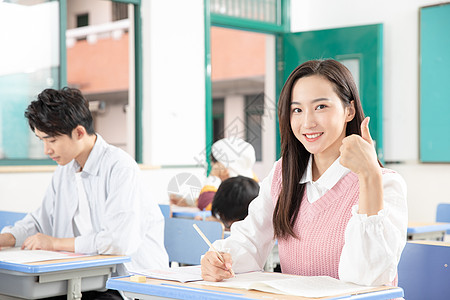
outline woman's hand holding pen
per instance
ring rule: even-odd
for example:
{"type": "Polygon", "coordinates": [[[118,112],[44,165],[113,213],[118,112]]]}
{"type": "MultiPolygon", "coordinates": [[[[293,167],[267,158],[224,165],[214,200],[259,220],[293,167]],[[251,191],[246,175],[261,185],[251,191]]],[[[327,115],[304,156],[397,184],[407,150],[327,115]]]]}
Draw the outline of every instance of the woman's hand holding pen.
{"type": "Polygon", "coordinates": [[[361,136],[355,135],[351,135],[344,138],[340,150],[341,155],[340,162],[342,165],[358,175],[360,187],[359,206],[358,214],[376,215],[383,207],[383,188],[381,168],[378,163],[377,156],[370,133],[368,125],[370,118],[366,117],[361,124],[361,136]]]}
{"type": "Polygon", "coordinates": [[[207,281],[221,281],[233,277],[232,271],[232,259],[229,253],[220,252],[225,262],[222,262],[217,253],[213,251],[208,251],[203,257],[201,261],[201,266],[202,278],[207,281]]]}

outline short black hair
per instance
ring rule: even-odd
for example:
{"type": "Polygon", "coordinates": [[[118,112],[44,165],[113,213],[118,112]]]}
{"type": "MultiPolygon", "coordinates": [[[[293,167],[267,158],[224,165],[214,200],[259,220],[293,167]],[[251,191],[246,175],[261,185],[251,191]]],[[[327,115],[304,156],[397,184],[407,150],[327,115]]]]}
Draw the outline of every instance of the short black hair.
{"type": "Polygon", "coordinates": [[[83,126],[89,135],[95,134],[92,115],[89,109],[89,104],[80,91],[74,88],[65,87],[61,90],[49,89],[45,89],[38,95],[37,100],[31,102],[25,112],[25,116],[28,120],[29,125],[32,131],[36,129],[45,133],[51,136],[55,136],[66,135],[71,136],[73,130],[79,125],[83,126]]]}
{"type": "Polygon", "coordinates": [[[214,196],[211,211],[213,216],[218,216],[222,222],[232,222],[242,220],[248,215],[248,206],[253,199],[257,197],[260,189],[259,184],[251,178],[243,176],[237,176],[226,179],[222,182],[214,196]]]}

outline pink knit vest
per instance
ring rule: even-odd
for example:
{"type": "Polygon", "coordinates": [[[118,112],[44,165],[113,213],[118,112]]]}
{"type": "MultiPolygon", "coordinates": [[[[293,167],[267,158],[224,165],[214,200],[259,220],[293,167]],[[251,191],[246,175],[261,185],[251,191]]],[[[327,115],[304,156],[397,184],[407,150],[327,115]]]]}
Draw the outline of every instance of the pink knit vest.
{"type": "MultiPolygon", "coordinates": [[[[318,200],[311,204],[308,200],[305,192],[301,203],[299,213],[293,229],[298,238],[298,240],[290,236],[285,239],[278,240],[278,245],[280,262],[283,273],[311,276],[329,276],[339,279],[338,270],[340,258],[345,239],[344,235],[347,224],[352,215],[351,208],[358,203],[359,195],[359,182],[356,173],[350,172],[339,181],[334,187],[318,200]]],[[[276,166],[271,187],[271,194],[274,206],[276,205],[282,184],[282,161],[279,159],[276,166]]],[[[392,170],[383,169],[383,174],[392,170]]],[[[397,277],[392,284],[396,286],[397,277]]]]}

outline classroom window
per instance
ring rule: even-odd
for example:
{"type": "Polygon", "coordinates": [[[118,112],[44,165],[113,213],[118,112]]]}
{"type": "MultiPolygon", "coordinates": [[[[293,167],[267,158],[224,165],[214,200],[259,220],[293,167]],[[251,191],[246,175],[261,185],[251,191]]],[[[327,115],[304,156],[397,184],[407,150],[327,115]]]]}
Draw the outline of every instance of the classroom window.
{"type": "Polygon", "coordinates": [[[30,101],[36,99],[37,94],[46,88],[58,89],[67,86],[79,88],[89,101],[94,117],[94,127],[108,142],[125,150],[139,162],[142,158],[141,115],[135,107],[141,107],[142,97],[140,79],[142,75],[141,67],[141,46],[135,46],[136,41],[135,37],[140,35],[140,17],[134,18],[134,12],[139,12],[139,1],[79,0],[66,0],[62,1],[46,0],[20,1],[12,0],[2,0],[0,4],[0,27],[9,29],[0,31],[0,39],[8,42],[0,48],[0,129],[0,165],[20,165],[53,164],[43,152],[43,145],[30,130],[23,114],[30,101]],[[65,30],[66,41],[60,40],[61,30],[65,30]]]}
{"type": "Polygon", "coordinates": [[[0,48],[0,162],[5,165],[20,160],[45,158],[40,141],[31,132],[24,116],[24,112],[30,101],[42,90],[46,88],[59,88],[60,63],[59,48],[59,1],[10,1],[4,0],[0,5],[0,40],[4,42],[0,48]]]}

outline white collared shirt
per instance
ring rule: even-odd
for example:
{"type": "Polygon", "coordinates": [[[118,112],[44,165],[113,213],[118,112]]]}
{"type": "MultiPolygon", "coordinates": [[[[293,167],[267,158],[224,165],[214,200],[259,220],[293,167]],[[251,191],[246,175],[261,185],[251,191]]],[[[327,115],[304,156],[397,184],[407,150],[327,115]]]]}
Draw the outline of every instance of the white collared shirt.
{"type": "Polygon", "coordinates": [[[340,157],[337,158],[333,163],[322,175],[317,181],[313,181],[312,176],[312,166],[313,156],[311,155],[308,162],[307,168],[300,182],[306,184],[306,190],[308,202],[312,203],[319,199],[335,186],[335,184],[342,178],[350,172],[349,169],[342,166],[339,161],[340,157]]]}
{"type": "Polygon", "coordinates": [[[85,235],[89,235],[93,232],[93,228],[91,218],[91,211],[88,199],[87,198],[82,179],[82,172],[77,172],[75,175],[78,194],[78,206],[74,216],[73,221],[74,232],[75,236],[85,235]]]}
{"type": "MultiPolygon", "coordinates": [[[[21,246],[26,238],[39,232],[48,235],[59,238],[70,238],[75,237],[75,253],[90,253],[124,255],[131,256],[131,262],[124,263],[128,271],[138,271],[143,269],[164,268],[168,266],[168,258],[164,245],[164,218],[155,199],[149,196],[148,184],[143,182],[140,170],[134,159],[122,150],[107,143],[101,136],[97,134],[97,139],[80,174],[83,187],[89,206],[92,225],[92,230],[89,234],[85,232],[77,236],[73,229],[73,221],[78,208],[78,191],[75,175],[80,169],[80,165],[74,160],[63,166],[59,165],[55,171],[41,206],[11,227],[6,227],[1,231],[12,233],[16,239],[16,246],[21,246]]],[[[123,268],[118,269],[119,276],[125,274],[123,268]]]]}

